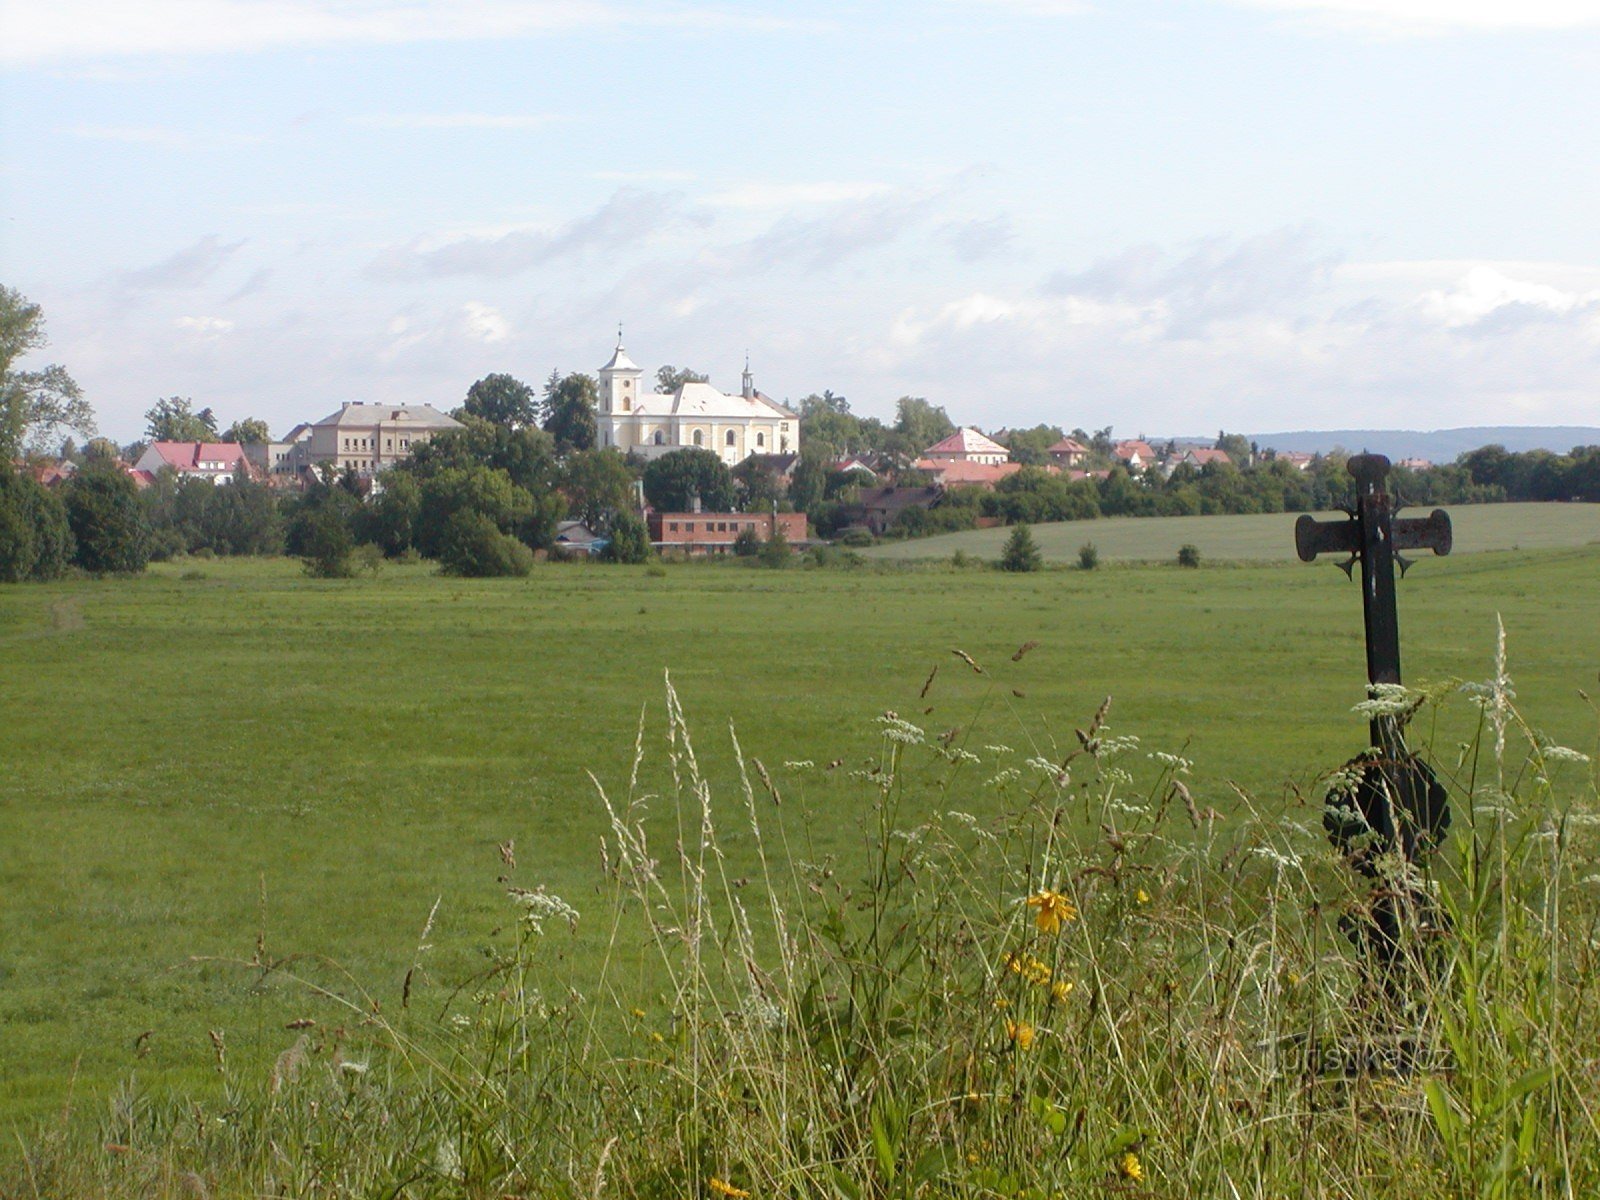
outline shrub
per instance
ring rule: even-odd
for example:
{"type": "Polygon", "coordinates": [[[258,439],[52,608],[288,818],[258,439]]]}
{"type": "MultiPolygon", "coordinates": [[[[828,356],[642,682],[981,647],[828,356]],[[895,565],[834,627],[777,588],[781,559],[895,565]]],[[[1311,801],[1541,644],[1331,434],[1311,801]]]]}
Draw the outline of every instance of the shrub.
{"type": "Polygon", "coordinates": [[[768,568],[781,569],[790,566],[792,558],[792,551],[781,527],[775,523],[772,534],[761,547],[759,558],[761,563],[768,568]]]}
{"type": "Polygon", "coordinates": [[[1002,552],[998,565],[1004,570],[1014,572],[1031,572],[1040,570],[1043,565],[1042,556],[1032,536],[1030,527],[1024,522],[1015,526],[1002,552]]]}
{"type": "Polygon", "coordinates": [[[520,577],[530,574],[534,563],[532,551],[515,538],[502,532],[488,516],[469,508],[451,514],[441,535],[439,560],[444,574],[466,577],[520,577]]]}
{"type": "Polygon", "coordinates": [[[1191,543],[1186,543],[1178,550],[1177,561],[1179,566],[1187,568],[1199,568],[1201,560],[1201,555],[1198,547],[1191,543]]]}
{"type": "Polygon", "coordinates": [[[600,555],[605,561],[627,564],[645,563],[654,555],[648,531],[643,519],[631,512],[620,512],[614,520],[609,541],[600,555]]]}
{"type": "Polygon", "coordinates": [[[1097,568],[1099,563],[1099,556],[1098,551],[1094,543],[1090,542],[1080,546],[1078,553],[1078,562],[1081,570],[1093,570],[1097,568]]]}
{"type": "Polygon", "coordinates": [[[738,534],[733,543],[732,550],[737,557],[755,557],[760,553],[762,546],[762,541],[759,535],[753,527],[747,527],[738,534]]]}
{"type": "Polygon", "coordinates": [[[840,544],[849,547],[863,547],[872,545],[874,540],[870,530],[860,526],[855,526],[845,530],[838,539],[840,544]]]}

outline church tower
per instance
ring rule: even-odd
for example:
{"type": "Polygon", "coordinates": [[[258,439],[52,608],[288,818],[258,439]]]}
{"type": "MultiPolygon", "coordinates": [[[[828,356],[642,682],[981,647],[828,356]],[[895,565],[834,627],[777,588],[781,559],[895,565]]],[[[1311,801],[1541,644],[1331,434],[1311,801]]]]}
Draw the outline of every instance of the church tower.
{"type": "Polygon", "coordinates": [[[626,355],[619,327],[618,341],[613,356],[598,372],[598,390],[599,412],[604,415],[631,413],[638,404],[643,371],[626,355]]]}

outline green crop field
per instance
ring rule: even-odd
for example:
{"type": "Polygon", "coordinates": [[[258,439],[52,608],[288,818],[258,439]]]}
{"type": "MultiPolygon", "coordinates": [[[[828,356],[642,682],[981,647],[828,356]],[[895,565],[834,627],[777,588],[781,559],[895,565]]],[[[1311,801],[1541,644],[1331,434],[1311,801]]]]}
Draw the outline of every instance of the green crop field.
{"type": "MultiPolygon", "coordinates": [[[[469,973],[505,912],[501,844],[514,839],[518,882],[542,882],[584,911],[599,884],[605,815],[588,774],[624,793],[643,710],[647,787],[661,784],[663,671],[670,671],[722,810],[739,808],[728,729],[778,777],[795,844],[850,871],[858,865],[864,789],[849,773],[877,751],[876,717],[890,709],[984,758],[1000,742],[1022,755],[1057,752],[1110,694],[1112,728],[1196,760],[1197,801],[1229,814],[1245,802],[1314,825],[1301,790],[1363,746],[1359,594],[1331,565],[1209,566],[1224,553],[1205,531],[1235,520],[1287,547],[1292,517],[1194,519],[1179,532],[1160,520],[1038,531],[1059,558],[1089,534],[1114,558],[1114,530],[1202,545],[1209,564],[1196,572],[1163,565],[1017,575],[942,568],[772,572],[730,564],[644,569],[549,565],[520,581],[456,581],[416,565],[349,582],[310,581],[293,562],[222,561],[159,565],[142,578],[0,588],[0,1116],[31,1118],[59,1107],[70,1092],[93,1111],[120,1081],[203,1093],[215,1087],[213,1030],[234,1064],[267,1061],[292,1039],[283,1026],[319,1005],[295,984],[225,961],[301,953],[333,960],[392,1009],[435,900],[428,978],[445,982],[469,973]]],[[[1520,703],[1557,741],[1594,751],[1594,712],[1579,696],[1600,667],[1600,546],[1426,560],[1400,586],[1407,680],[1480,679],[1491,673],[1497,613],[1503,615],[1520,703]]],[[[1526,510],[1505,506],[1456,514],[1465,551],[1485,520],[1521,519],[1526,510]]],[[[982,810],[981,765],[957,777],[950,803],[982,810]]],[[[1567,518],[1600,519],[1600,508],[1548,507],[1530,530],[1567,518]]],[[[574,956],[605,943],[605,931],[583,928],[574,956]]]]}
{"type": "MultiPolygon", "coordinates": [[[[1042,524],[1032,530],[1046,561],[1077,562],[1079,547],[1092,541],[1103,561],[1173,561],[1181,545],[1194,544],[1204,560],[1279,561],[1295,560],[1292,516],[1268,514],[1149,518],[1121,518],[1042,524]]],[[[1455,537],[1454,553],[1563,548],[1600,544],[1600,505],[1515,503],[1450,507],[1455,537]]],[[[897,560],[947,558],[958,552],[990,560],[997,559],[1010,531],[993,528],[883,544],[863,551],[870,557],[897,560]]],[[[1401,515],[1424,516],[1426,509],[1415,509],[1401,515]]]]}

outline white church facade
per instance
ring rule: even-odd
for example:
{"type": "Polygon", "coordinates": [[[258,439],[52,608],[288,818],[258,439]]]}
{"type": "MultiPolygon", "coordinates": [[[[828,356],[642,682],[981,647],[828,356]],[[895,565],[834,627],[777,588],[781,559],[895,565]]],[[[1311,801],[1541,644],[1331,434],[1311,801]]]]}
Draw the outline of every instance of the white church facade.
{"type": "Polygon", "coordinates": [[[716,453],[730,467],[752,455],[796,453],[800,449],[799,415],[756,390],[747,363],[740,395],[729,395],[706,383],[685,383],[670,395],[643,390],[643,372],[627,355],[620,340],[612,357],[598,372],[598,422],[600,444],[649,458],[685,448],[703,448],[716,453]]]}

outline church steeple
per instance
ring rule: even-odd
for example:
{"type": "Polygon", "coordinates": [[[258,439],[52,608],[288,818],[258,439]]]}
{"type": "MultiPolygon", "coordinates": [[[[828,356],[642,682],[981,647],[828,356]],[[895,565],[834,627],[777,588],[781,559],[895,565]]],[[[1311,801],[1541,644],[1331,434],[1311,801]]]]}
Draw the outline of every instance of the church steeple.
{"type": "Polygon", "coordinates": [[[742,378],[742,394],[745,399],[754,399],[756,393],[750,366],[749,354],[747,350],[742,378]]]}
{"type": "Polygon", "coordinates": [[[622,329],[619,323],[617,344],[612,357],[598,372],[599,409],[602,413],[621,412],[630,412],[637,401],[642,370],[628,356],[623,346],[622,329]]]}

